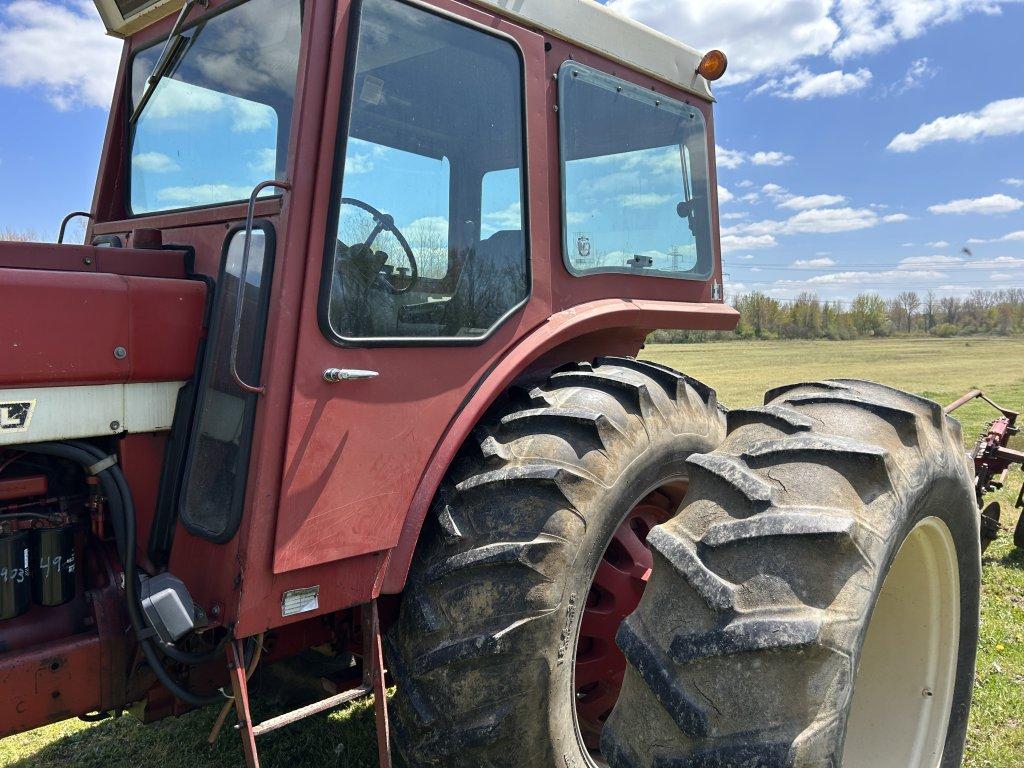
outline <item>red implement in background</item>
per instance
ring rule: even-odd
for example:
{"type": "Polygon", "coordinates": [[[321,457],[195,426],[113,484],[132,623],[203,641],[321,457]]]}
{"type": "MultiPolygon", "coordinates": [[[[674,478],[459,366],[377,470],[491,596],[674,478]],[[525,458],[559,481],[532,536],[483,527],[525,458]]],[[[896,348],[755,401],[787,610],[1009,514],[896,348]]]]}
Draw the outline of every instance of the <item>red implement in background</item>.
{"type": "MultiPolygon", "coordinates": [[[[973,390],[945,408],[945,412],[949,414],[975,399],[981,399],[1000,412],[1001,416],[990,423],[973,448],[970,455],[975,465],[977,499],[981,515],[981,537],[983,550],[996,540],[1000,531],[1001,505],[994,501],[985,506],[985,496],[1003,487],[1010,468],[1015,465],[1024,465],[1024,452],[1008,448],[1011,438],[1019,433],[1016,423],[1020,413],[1002,407],[989,398],[980,390],[973,390]]],[[[1024,515],[1017,525],[1014,534],[1015,545],[1024,549],[1024,515]]],[[[1024,509],[1024,484],[1022,484],[1014,507],[1024,509]]]]}

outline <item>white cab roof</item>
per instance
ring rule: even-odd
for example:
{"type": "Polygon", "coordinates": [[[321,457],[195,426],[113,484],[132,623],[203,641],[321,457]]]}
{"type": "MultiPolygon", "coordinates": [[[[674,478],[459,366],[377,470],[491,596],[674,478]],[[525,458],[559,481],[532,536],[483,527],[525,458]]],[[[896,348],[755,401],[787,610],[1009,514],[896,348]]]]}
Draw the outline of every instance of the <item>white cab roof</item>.
{"type": "Polygon", "coordinates": [[[706,99],[713,99],[708,81],[696,73],[703,54],[683,43],[608,9],[594,0],[470,0],[477,5],[580,46],[706,99]]]}

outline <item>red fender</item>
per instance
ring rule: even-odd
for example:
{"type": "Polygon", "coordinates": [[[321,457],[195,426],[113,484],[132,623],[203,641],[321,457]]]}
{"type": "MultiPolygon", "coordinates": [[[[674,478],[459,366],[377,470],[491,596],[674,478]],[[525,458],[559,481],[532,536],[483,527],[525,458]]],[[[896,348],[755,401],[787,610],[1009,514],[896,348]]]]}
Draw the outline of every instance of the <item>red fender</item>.
{"type": "Polygon", "coordinates": [[[404,589],[412,558],[427,512],[441,482],[457,452],[491,404],[521,375],[530,370],[550,369],[562,363],[588,359],[603,354],[635,355],[642,347],[644,340],[651,331],[660,328],[680,328],[696,330],[732,330],[738,323],[739,313],[728,305],[701,303],[685,304],[663,301],[608,299],[580,305],[554,315],[523,338],[483,377],[465,405],[453,419],[435,450],[419,483],[403,527],[397,547],[392,551],[382,589],[384,594],[397,594],[404,589]]]}

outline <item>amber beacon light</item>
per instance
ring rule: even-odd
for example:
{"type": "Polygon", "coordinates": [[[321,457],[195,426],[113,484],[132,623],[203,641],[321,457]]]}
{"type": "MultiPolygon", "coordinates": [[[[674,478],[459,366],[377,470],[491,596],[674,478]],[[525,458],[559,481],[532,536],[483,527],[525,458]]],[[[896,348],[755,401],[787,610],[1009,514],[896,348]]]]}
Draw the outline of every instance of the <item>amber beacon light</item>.
{"type": "Polygon", "coordinates": [[[710,50],[702,59],[697,69],[697,73],[709,81],[715,81],[721,78],[726,72],[728,65],[728,60],[726,55],[720,50],[710,50]]]}

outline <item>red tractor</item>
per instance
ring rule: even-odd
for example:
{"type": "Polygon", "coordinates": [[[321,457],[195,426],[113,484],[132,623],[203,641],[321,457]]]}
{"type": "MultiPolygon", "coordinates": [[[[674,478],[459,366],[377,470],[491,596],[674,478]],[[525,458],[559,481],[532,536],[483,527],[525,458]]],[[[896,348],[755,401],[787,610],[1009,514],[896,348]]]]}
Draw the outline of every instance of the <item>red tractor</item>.
{"type": "Polygon", "coordinates": [[[724,74],[725,56],[701,53],[582,0],[96,0],[108,28],[125,44],[84,245],[0,244],[0,737],[72,717],[99,718],[130,709],[148,721],[209,705],[235,709],[247,764],[258,765],[257,738],[281,726],[374,692],[381,765],[390,764],[389,739],[410,766],[528,766],[539,768],[749,766],[946,767],[960,764],[968,716],[978,624],[979,516],[958,425],[934,403],[875,384],[845,380],[802,383],[768,392],[764,407],[727,411],[705,383],[636,357],[653,328],[730,330],[738,314],[723,303],[710,82],[724,74]],[[311,650],[338,671],[328,698],[254,724],[247,677],[311,650]],[[389,724],[384,679],[397,685],[389,724]]]}

